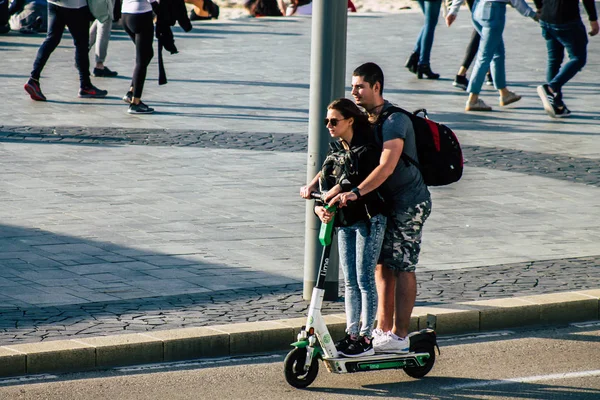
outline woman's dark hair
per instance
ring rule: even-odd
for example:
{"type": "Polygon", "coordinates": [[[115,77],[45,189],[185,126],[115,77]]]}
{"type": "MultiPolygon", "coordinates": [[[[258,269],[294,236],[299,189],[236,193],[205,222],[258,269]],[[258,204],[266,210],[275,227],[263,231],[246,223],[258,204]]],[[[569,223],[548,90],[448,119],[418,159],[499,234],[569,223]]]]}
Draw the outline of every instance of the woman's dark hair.
{"type": "Polygon", "coordinates": [[[279,8],[276,0],[249,0],[245,3],[245,7],[249,12],[253,16],[283,16],[279,8]]]}
{"type": "Polygon", "coordinates": [[[353,130],[355,133],[360,132],[362,133],[370,131],[370,124],[366,113],[362,112],[356,104],[352,101],[346,98],[341,98],[335,100],[328,105],[327,109],[331,109],[340,112],[344,118],[354,118],[353,130]]]}
{"type": "Polygon", "coordinates": [[[292,0],[291,5],[292,9],[292,13],[289,15],[294,15],[299,7],[302,6],[309,4],[313,1],[311,0],[292,0]]]}

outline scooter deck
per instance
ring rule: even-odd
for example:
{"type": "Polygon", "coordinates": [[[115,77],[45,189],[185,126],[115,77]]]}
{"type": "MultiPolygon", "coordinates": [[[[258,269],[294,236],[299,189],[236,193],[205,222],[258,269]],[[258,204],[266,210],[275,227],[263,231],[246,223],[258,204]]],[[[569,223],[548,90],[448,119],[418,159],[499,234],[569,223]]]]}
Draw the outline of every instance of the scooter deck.
{"type": "Polygon", "coordinates": [[[376,354],[371,356],[355,357],[345,357],[323,358],[323,362],[329,371],[335,373],[348,373],[386,369],[417,368],[423,366],[430,357],[430,353],[413,353],[404,354],[392,353],[376,354]]]}
{"type": "Polygon", "coordinates": [[[399,359],[411,358],[419,356],[429,356],[429,353],[420,353],[410,352],[408,353],[377,353],[373,355],[369,356],[351,357],[347,357],[323,358],[323,361],[336,361],[340,362],[365,361],[369,362],[384,361],[388,361],[392,360],[399,359]]]}

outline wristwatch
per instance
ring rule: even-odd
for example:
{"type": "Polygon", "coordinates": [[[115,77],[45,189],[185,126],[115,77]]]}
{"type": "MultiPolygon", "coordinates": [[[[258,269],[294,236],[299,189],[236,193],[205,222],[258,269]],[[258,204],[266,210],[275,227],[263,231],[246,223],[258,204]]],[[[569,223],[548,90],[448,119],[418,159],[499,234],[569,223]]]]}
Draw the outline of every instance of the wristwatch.
{"type": "Polygon", "coordinates": [[[350,191],[353,193],[357,196],[357,200],[361,198],[361,195],[359,189],[356,187],[355,187],[350,191]]]}

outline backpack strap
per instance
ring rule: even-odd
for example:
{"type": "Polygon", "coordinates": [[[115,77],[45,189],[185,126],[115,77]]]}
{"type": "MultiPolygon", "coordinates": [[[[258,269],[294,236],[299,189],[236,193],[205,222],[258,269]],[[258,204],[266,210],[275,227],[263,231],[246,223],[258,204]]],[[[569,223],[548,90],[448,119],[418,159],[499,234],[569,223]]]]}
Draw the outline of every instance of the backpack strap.
{"type": "MultiPolygon", "coordinates": [[[[413,114],[399,107],[395,106],[391,106],[379,115],[375,123],[377,128],[376,133],[381,141],[383,147],[383,125],[390,115],[400,112],[408,116],[412,123],[414,118],[418,113],[423,112],[424,116],[427,117],[427,111],[423,109],[416,110],[413,114]]],[[[403,151],[400,158],[404,160],[406,166],[413,165],[420,171],[421,169],[419,163],[403,151]]],[[[414,130],[414,123],[413,128],[414,130]]]]}

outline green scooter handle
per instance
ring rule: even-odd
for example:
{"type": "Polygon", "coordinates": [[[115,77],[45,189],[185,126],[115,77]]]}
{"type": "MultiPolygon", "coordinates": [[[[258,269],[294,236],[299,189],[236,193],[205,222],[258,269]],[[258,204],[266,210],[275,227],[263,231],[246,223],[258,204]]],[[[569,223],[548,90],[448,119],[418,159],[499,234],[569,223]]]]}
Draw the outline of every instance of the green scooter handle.
{"type": "MultiPolygon", "coordinates": [[[[322,223],[319,234],[319,240],[322,246],[329,246],[331,243],[335,217],[328,223],[322,223]]],[[[335,213],[337,209],[336,205],[331,206],[325,205],[324,208],[330,212],[335,213]]]]}

